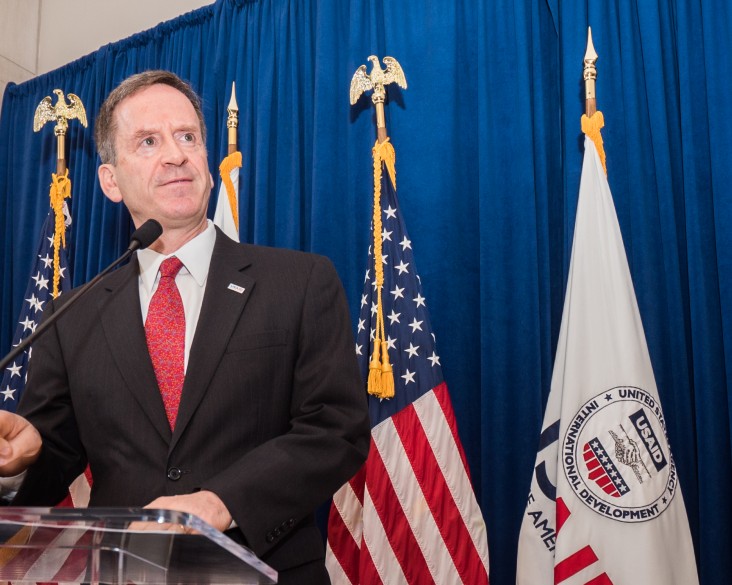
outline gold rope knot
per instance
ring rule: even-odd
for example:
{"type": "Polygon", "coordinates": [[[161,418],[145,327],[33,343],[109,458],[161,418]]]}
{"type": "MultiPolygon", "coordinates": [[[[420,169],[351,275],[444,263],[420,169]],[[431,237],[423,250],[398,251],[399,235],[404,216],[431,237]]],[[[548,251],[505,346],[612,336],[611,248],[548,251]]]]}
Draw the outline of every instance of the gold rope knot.
{"type": "Polygon", "coordinates": [[[583,132],[595,145],[599,155],[601,163],[607,176],[606,157],[603,145],[601,130],[604,126],[604,118],[602,112],[597,111],[590,117],[583,115],[581,119],[581,127],[583,132]]]}
{"type": "Polygon", "coordinates": [[[220,176],[225,187],[229,204],[237,233],[239,230],[238,205],[234,186],[231,177],[231,173],[234,168],[240,168],[242,165],[242,155],[240,151],[235,151],[224,158],[219,166],[220,176]]]}
{"type": "Polygon", "coordinates": [[[53,299],[59,295],[60,273],[60,247],[66,248],[65,229],[65,221],[63,209],[64,205],[64,200],[71,197],[71,183],[68,177],[68,169],[66,169],[63,175],[52,174],[52,182],[50,186],[50,205],[54,212],[53,259],[53,299]]]}

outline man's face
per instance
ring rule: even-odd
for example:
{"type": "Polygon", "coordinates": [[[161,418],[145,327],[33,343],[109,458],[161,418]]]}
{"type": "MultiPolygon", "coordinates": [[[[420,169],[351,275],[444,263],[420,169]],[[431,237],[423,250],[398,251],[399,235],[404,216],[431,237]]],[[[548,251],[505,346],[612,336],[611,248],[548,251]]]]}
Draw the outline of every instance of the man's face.
{"type": "Polygon", "coordinates": [[[198,229],[205,221],[208,202],[213,183],[208,167],[206,148],[202,141],[199,120],[191,103],[181,92],[167,85],[157,84],[139,91],[121,101],[113,113],[117,129],[114,139],[116,154],[116,164],[102,164],[99,169],[100,184],[107,197],[116,202],[123,201],[137,227],[150,218],[158,220],[165,229],[198,229]]]}

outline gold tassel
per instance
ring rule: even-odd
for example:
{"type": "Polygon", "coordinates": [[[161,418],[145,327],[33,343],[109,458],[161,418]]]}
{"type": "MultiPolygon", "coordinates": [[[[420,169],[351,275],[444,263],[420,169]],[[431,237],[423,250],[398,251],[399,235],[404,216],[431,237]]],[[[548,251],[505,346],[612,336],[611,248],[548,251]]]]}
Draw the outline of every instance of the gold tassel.
{"type": "Polygon", "coordinates": [[[240,168],[242,165],[242,154],[238,150],[224,157],[219,167],[220,175],[225,188],[237,233],[239,230],[238,205],[231,174],[234,168],[240,168]]]}
{"type": "Polygon", "coordinates": [[[393,398],[395,394],[394,376],[392,367],[389,360],[388,349],[388,344],[386,341],[382,341],[382,353],[381,376],[381,398],[393,398]]]}
{"type": "Polygon", "coordinates": [[[583,115],[581,119],[581,127],[583,132],[595,145],[599,155],[601,163],[607,176],[606,157],[603,144],[602,136],[600,131],[604,126],[604,118],[602,112],[597,111],[590,117],[583,115]]]}
{"type": "Polygon", "coordinates": [[[369,394],[381,397],[381,364],[379,354],[380,343],[375,343],[373,352],[369,367],[368,383],[367,386],[369,394]]]}
{"type": "Polygon", "coordinates": [[[71,183],[68,177],[68,169],[66,169],[63,176],[52,174],[52,182],[50,186],[50,205],[54,212],[54,217],[55,221],[53,246],[54,250],[53,257],[53,265],[54,269],[53,280],[53,299],[59,295],[60,276],[60,247],[66,247],[65,232],[65,223],[63,211],[64,200],[71,197],[71,183]]]}

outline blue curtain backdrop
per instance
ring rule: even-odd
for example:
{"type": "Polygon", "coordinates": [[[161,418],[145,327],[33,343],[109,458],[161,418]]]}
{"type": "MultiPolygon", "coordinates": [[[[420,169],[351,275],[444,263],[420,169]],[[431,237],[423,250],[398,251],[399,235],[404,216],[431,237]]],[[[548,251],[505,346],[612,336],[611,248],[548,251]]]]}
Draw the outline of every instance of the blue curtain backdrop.
{"type": "Polygon", "coordinates": [[[384,0],[220,0],[214,4],[102,49],[62,68],[6,90],[0,121],[0,206],[5,233],[1,236],[0,351],[9,350],[41,225],[48,208],[48,187],[55,164],[55,139],[49,127],[34,135],[31,129],[35,106],[56,87],[80,95],[90,116],[90,129],[70,124],[67,155],[73,187],[70,257],[75,285],[87,281],[125,248],[132,228],[127,213],[104,198],[96,180],[97,161],[92,140],[93,117],[105,95],[128,74],[151,68],[169,68],[190,81],[203,96],[212,173],[225,153],[225,118],[232,80],[236,82],[240,114],[239,139],[244,161],[240,186],[241,238],[246,241],[316,251],[332,258],[345,284],[355,320],[368,247],[372,189],[370,149],[375,139],[374,115],[368,99],[351,108],[347,99],[351,76],[370,54],[396,56],[410,83],[406,91],[389,88],[387,126],[397,153],[398,192],[420,271],[475,488],[488,524],[492,585],[513,584],[517,540],[550,382],[570,254],[582,156],[580,117],[583,112],[582,61],[589,24],[598,54],[598,102],[607,122],[604,133],[609,175],[690,521],[703,585],[728,582],[732,569],[732,455],[731,451],[732,393],[732,167],[732,120],[726,110],[732,90],[732,4],[727,0],[649,2],[486,0],[388,2],[384,0]]]}

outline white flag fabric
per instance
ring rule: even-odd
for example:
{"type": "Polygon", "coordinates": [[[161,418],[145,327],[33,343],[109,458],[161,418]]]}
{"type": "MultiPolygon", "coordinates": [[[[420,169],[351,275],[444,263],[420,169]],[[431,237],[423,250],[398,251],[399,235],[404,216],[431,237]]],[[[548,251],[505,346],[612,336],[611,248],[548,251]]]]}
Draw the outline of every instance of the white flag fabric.
{"type": "MultiPolygon", "coordinates": [[[[222,179],[219,190],[213,222],[228,236],[232,239],[238,242],[240,241],[239,235],[238,222],[234,217],[235,209],[238,217],[239,166],[233,166],[229,174],[233,186],[234,200],[234,209],[233,209],[226,189],[224,175],[226,173],[224,165],[222,162],[222,179]]],[[[239,165],[241,164],[241,156],[238,152],[233,154],[239,154],[239,165]]]]}
{"type": "Polygon", "coordinates": [[[686,512],[666,432],[665,423],[611,193],[595,144],[586,136],[584,156],[569,276],[552,380],[529,497],[520,532],[517,568],[517,585],[698,585],[698,577],[686,512]]]}

